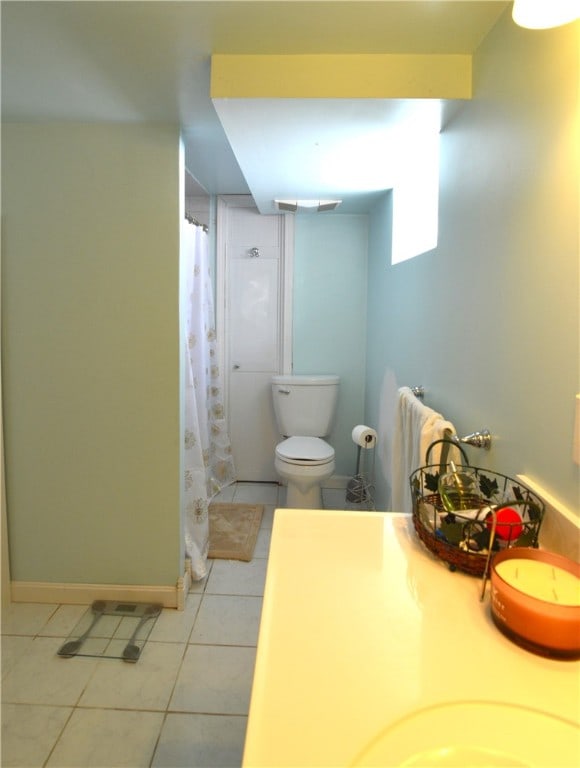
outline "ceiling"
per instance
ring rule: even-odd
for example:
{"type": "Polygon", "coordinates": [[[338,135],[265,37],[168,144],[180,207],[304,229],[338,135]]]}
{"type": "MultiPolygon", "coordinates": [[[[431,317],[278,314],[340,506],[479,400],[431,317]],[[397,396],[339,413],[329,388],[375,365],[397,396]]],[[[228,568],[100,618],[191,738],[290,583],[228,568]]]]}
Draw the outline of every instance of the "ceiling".
{"type": "Polygon", "coordinates": [[[271,212],[274,197],[343,198],[342,212],[366,211],[377,195],[392,185],[388,163],[394,152],[377,154],[402,116],[423,115],[424,100],[377,98],[241,98],[213,100],[210,96],[211,54],[261,55],[348,54],[472,54],[510,3],[497,0],[277,0],[212,0],[105,2],[5,2],[1,2],[2,40],[2,119],[13,121],[166,121],[179,123],[184,140],[186,164],[201,186],[190,183],[189,193],[253,194],[261,212],[271,212]],[[362,148],[374,150],[374,161],[363,161],[362,148]]]}

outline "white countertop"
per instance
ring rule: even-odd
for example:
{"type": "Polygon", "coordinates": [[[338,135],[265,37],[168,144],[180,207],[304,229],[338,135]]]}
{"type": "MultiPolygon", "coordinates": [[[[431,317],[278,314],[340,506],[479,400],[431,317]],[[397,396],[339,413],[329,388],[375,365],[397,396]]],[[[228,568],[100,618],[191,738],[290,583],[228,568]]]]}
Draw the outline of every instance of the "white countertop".
{"type": "Polygon", "coordinates": [[[390,513],[279,509],[275,514],[244,757],[245,768],[288,766],[347,766],[383,728],[417,709],[443,702],[472,701],[506,702],[541,710],[576,722],[580,715],[580,662],[549,660],[519,648],[496,629],[489,612],[489,584],[484,604],[480,602],[481,580],[453,571],[424,548],[416,536],[410,516],[390,513]]]}

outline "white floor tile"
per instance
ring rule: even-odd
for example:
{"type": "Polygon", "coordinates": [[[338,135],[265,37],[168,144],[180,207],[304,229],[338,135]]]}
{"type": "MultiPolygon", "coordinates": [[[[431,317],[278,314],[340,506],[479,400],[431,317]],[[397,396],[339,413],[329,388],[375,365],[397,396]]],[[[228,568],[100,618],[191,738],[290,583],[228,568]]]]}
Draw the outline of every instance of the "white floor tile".
{"type": "Polygon", "coordinates": [[[261,524],[261,529],[272,529],[273,525],[274,513],[275,508],[276,510],[276,505],[266,505],[263,512],[261,524]]]}
{"type": "Polygon", "coordinates": [[[169,707],[169,711],[244,715],[248,714],[256,649],[252,648],[221,646],[189,645],[184,660],[169,707]]]}
{"type": "Polygon", "coordinates": [[[3,636],[1,640],[1,663],[2,679],[4,679],[14,666],[19,659],[28,653],[33,642],[33,638],[29,636],[3,636]]]}
{"type": "Polygon", "coordinates": [[[230,503],[233,501],[236,488],[236,484],[232,484],[223,489],[211,499],[212,502],[219,503],[230,503]]]}
{"type": "Polygon", "coordinates": [[[322,493],[323,503],[323,507],[326,509],[331,509],[342,510],[346,509],[346,491],[343,489],[323,489],[322,493]]]}
{"type": "Polygon", "coordinates": [[[267,504],[270,505],[276,505],[278,500],[278,486],[274,484],[262,483],[238,483],[235,488],[234,499],[235,503],[267,504]]]}
{"type": "Polygon", "coordinates": [[[179,611],[175,609],[164,609],[157,619],[155,624],[149,636],[149,641],[162,642],[166,642],[187,643],[201,602],[202,594],[190,594],[186,599],[184,611],[179,611]]]}
{"type": "Polygon", "coordinates": [[[60,605],[40,631],[38,635],[66,638],[73,630],[89,607],[88,605],[60,605]]]}
{"type": "Polygon", "coordinates": [[[213,566],[213,560],[209,559],[207,561],[207,573],[205,577],[200,580],[193,581],[189,592],[189,596],[197,594],[203,594],[206,588],[207,582],[213,566]]]}
{"type": "Polygon", "coordinates": [[[34,635],[38,634],[50,618],[57,610],[59,606],[55,604],[12,603],[9,608],[2,611],[2,615],[1,630],[3,635],[34,635]]]}
{"type": "Polygon", "coordinates": [[[126,767],[137,768],[149,766],[163,721],[164,714],[160,713],[77,708],[73,713],[47,764],[49,768],[120,768],[126,767]]]}
{"type": "Polygon", "coordinates": [[[255,559],[248,563],[237,561],[216,560],[213,565],[206,589],[206,594],[252,595],[257,596],[263,596],[267,566],[267,559],[255,559]]]}
{"type": "Polygon", "coordinates": [[[29,768],[42,768],[73,710],[72,708],[18,704],[4,704],[2,708],[2,765],[6,768],[16,767],[29,768]]]}
{"type": "Polygon", "coordinates": [[[27,654],[19,658],[4,680],[2,687],[2,702],[14,703],[45,704],[71,706],[76,704],[98,663],[96,659],[83,657],[65,658],[56,655],[58,649],[62,643],[63,639],[37,637],[30,645],[27,654]]]}
{"type": "Polygon", "coordinates": [[[229,645],[256,646],[258,635],[262,604],[262,597],[242,596],[205,595],[189,643],[213,645],[229,645]]]}
{"type": "Polygon", "coordinates": [[[254,558],[267,558],[269,554],[270,543],[272,534],[272,528],[260,528],[257,539],[253,555],[254,558]]]}
{"type": "Polygon", "coordinates": [[[247,722],[247,718],[243,716],[209,715],[197,714],[170,714],[166,718],[152,764],[152,768],[239,768],[242,762],[247,722]]]}
{"type": "Polygon", "coordinates": [[[185,646],[181,644],[147,642],[137,663],[128,663],[118,659],[101,659],[79,702],[80,707],[100,707],[139,710],[166,710],[182,660],[185,646]]]}

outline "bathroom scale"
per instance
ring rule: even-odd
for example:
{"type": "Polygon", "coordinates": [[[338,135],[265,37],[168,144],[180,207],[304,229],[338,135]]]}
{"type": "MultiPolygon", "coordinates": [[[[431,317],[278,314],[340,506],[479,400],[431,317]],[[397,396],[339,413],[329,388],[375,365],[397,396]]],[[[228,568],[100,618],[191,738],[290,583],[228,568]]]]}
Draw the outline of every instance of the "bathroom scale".
{"type": "Polygon", "coordinates": [[[161,604],[95,600],[79,621],[67,639],[57,651],[57,655],[66,658],[81,656],[121,659],[130,663],[137,662],[154,625],[162,609],[161,604]]]}

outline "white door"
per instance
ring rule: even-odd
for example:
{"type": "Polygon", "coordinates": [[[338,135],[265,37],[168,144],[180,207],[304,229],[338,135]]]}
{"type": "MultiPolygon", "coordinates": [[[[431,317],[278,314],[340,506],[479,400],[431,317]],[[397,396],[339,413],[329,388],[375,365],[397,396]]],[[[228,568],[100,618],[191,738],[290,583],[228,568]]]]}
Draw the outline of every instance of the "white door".
{"type": "Polygon", "coordinates": [[[257,209],[236,202],[218,207],[218,226],[223,235],[218,238],[218,296],[222,294],[224,303],[222,349],[224,357],[224,385],[226,389],[226,411],[237,477],[243,481],[277,481],[274,465],[274,448],[280,439],[275,422],[271,392],[271,376],[276,373],[290,370],[285,341],[288,335],[286,326],[290,302],[285,300],[285,269],[287,265],[287,217],[282,215],[260,215],[257,209]],[[219,250],[224,251],[220,270],[219,250]],[[222,277],[225,284],[219,289],[222,277]]]}

